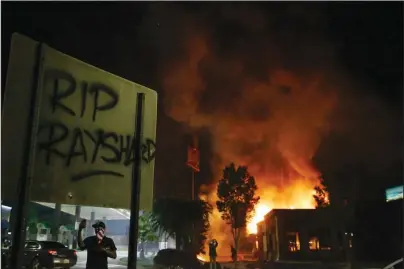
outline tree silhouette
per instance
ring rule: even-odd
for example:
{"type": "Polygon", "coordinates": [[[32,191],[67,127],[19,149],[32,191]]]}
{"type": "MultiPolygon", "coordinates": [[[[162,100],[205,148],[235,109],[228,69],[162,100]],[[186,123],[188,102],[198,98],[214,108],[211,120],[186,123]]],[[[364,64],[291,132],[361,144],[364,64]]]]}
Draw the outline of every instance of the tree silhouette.
{"type": "Polygon", "coordinates": [[[204,253],[204,245],[206,238],[206,234],[209,228],[209,215],[212,211],[212,207],[207,202],[199,200],[190,201],[168,198],[157,200],[153,206],[154,226],[164,232],[169,236],[175,236],[177,249],[182,249],[196,253],[204,253]]]}
{"type": "MultiPolygon", "coordinates": [[[[254,177],[249,174],[247,167],[243,166],[236,167],[234,163],[232,163],[224,168],[222,177],[219,182],[217,190],[218,201],[216,203],[219,211],[223,220],[225,220],[227,224],[231,225],[232,234],[234,241],[235,254],[237,255],[241,228],[245,227],[254,212],[255,207],[259,200],[259,197],[255,196],[257,188],[254,177]]],[[[235,261],[237,267],[237,257],[235,261]]]]}

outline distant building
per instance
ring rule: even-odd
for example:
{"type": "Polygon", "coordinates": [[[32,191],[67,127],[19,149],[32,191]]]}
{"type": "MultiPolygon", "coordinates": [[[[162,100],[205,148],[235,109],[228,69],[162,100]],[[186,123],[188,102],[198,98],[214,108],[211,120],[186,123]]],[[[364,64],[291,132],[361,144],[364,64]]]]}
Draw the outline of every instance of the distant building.
{"type": "Polygon", "coordinates": [[[328,208],[326,209],[275,209],[271,211],[266,215],[264,220],[258,224],[257,242],[258,244],[258,255],[260,260],[271,261],[346,261],[350,248],[352,248],[352,241],[353,233],[349,232],[345,227],[344,217],[341,213],[328,208]]]}

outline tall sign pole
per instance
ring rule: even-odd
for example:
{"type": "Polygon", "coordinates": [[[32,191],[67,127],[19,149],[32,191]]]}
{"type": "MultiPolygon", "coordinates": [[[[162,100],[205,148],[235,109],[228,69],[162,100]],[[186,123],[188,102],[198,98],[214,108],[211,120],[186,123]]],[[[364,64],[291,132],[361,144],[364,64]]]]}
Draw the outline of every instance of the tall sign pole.
{"type": "Polygon", "coordinates": [[[138,228],[140,199],[141,177],[141,165],[142,157],[141,153],[142,149],[143,123],[144,98],[144,93],[138,93],[137,96],[136,119],[135,124],[135,135],[134,133],[135,141],[135,149],[132,179],[131,206],[130,210],[131,214],[129,229],[129,241],[128,258],[127,269],[135,269],[137,260],[137,250],[138,228]]]}
{"type": "Polygon", "coordinates": [[[195,173],[201,172],[200,171],[200,165],[198,143],[196,136],[193,140],[193,145],[188,147],[188,151],[187,166],[191,168],[192,177],[191,180],[191,199],[195,201],[195,173]]]}
{"type": "MultiPolygon", "coordinates": [[[[22,268],[22,253],[21,249],[24,249],[26,232],[27,218],[26,220],[33,174],[33,165],[32,167],[35,149],[32,142],[35,138],[39,126],[36,123],[36,118],[38,114],[39,106],[36,104],[40,91],[39,92],[40,84],[39,76],[42,66],[42,47],[40,44],[36,43],[29,48],[35,50],[35,60],[34,75],[32,81],[31,95],[29,109],[30,110],[25,141],[25,155],[21,169],[22,173],[19,179],[17,189],[17,197],[19,197],[14,208],[15,212],[15,216],[12,231],[12,237],[13,247],[11,248],[10,263],[10,268],[17,269],[22,268]]],[[[18,72],[14,66],[19,67],[14,61],[10,61],[8,71],[9,72],[6,83],[6,88],[11,87],[14,77],[14,72],[18,72]]],[[[17,56],[12,53],[19,53],[18,49],[14,50],[13,42],[10,59],[17,56]]]]}

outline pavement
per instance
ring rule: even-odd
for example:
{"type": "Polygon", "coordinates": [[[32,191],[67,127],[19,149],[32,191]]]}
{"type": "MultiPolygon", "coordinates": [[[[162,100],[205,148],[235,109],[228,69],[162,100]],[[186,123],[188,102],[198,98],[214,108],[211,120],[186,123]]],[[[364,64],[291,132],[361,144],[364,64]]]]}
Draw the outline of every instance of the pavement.
{"type": "MultiPolygon", "coordinates": [[[[122,260],[123,260],[128,257],[128,252],[127,250],[123,250],[121,251],[117,251],[117,259],[112,259],[108,258],[108,265],[109,269],[126,269],[127,267],[126,265],[122,265],[122,260]]],[[[87,251],[80,251],[78,252],[77,253],[77,257],[78,259],[76,265],[73,267],[76,269],[85,269],[86,265],[87,255],[87,251]]],[[[143,268],[142,264],[138,264],[136,269],[143,269],[143,268]]],[[[138,251],[138,258],[140,253],[138,251]]]]}
{"type": "MultiPolygon", "coordinates": [[[[117,251],[117,259],[112,259],[108,258],[109,269],[110,268],[122,269],[127,267],[119,264],[119,262],[120,258],[127,257],[128,255],[128,251],[117,251]]],[[[77,257],[78,259],[76,264],[74,267],[74,268],[81,269],[85,269],[86,265],[87,255],[87,251],[81,251],[77,252],[77,257]]]]}

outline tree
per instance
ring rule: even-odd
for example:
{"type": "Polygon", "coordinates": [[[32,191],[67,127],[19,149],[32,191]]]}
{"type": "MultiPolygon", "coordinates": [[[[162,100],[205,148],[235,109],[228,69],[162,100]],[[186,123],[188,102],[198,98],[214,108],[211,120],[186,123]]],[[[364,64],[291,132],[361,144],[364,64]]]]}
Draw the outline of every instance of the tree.
{"type": "MultiPolygon", "coordinates": [[[[223,220],[225,220],[227,224],[231,225],[233,240],[234,238],[234,245],[235,253],[237,254],[241,229],[244,228],[254,212],[255,207],[260,198],[254,195],[257,189],[254,177],[249,174],[247,167],[243,166],[236,167],[234,163],[232,163],[224,168],[222,177],[219,182],[217,190],[218,201],[216,203],[219,211],[223,220]]],[[[235,261],[237,267],[237,257],[235,261]]]]}
{"type": "Polygon", "coordinates": [[[144,212],[139,218],[139,229],[138,236],[141,245],[140,258],[143,259],[145,258],[145,248],[146,248],[145,244],[148,242],[153,242],[157,240],[158,240],[157,230],[153,224],[154,219],[152,214],[149,212],[144,212]]]}
{"type": "Polygon", "coordinates": [[[321,182],[321,183],[314,188],[315,193],[314,193],[313,197],[316,203],[316,208],[322,208],[327,207],[330,205],[328,195],[328,191],[326,187],[324,186],[323,181],[322,179],[321,182]]]}
{"type": "Polygon", "coordinates": [[[154,227],[159,229],[164,232],[169,236],[175,236],[177,249],[182,249],[196,253],[204,253],[204,243],[206,239],[206,234],[209,228],[209,215],[212,211],[212,207],[207,202],[199,200],[190,201],[168,198],[162,199],[155,202],[153,209],[154,223],[154,227]]]}

